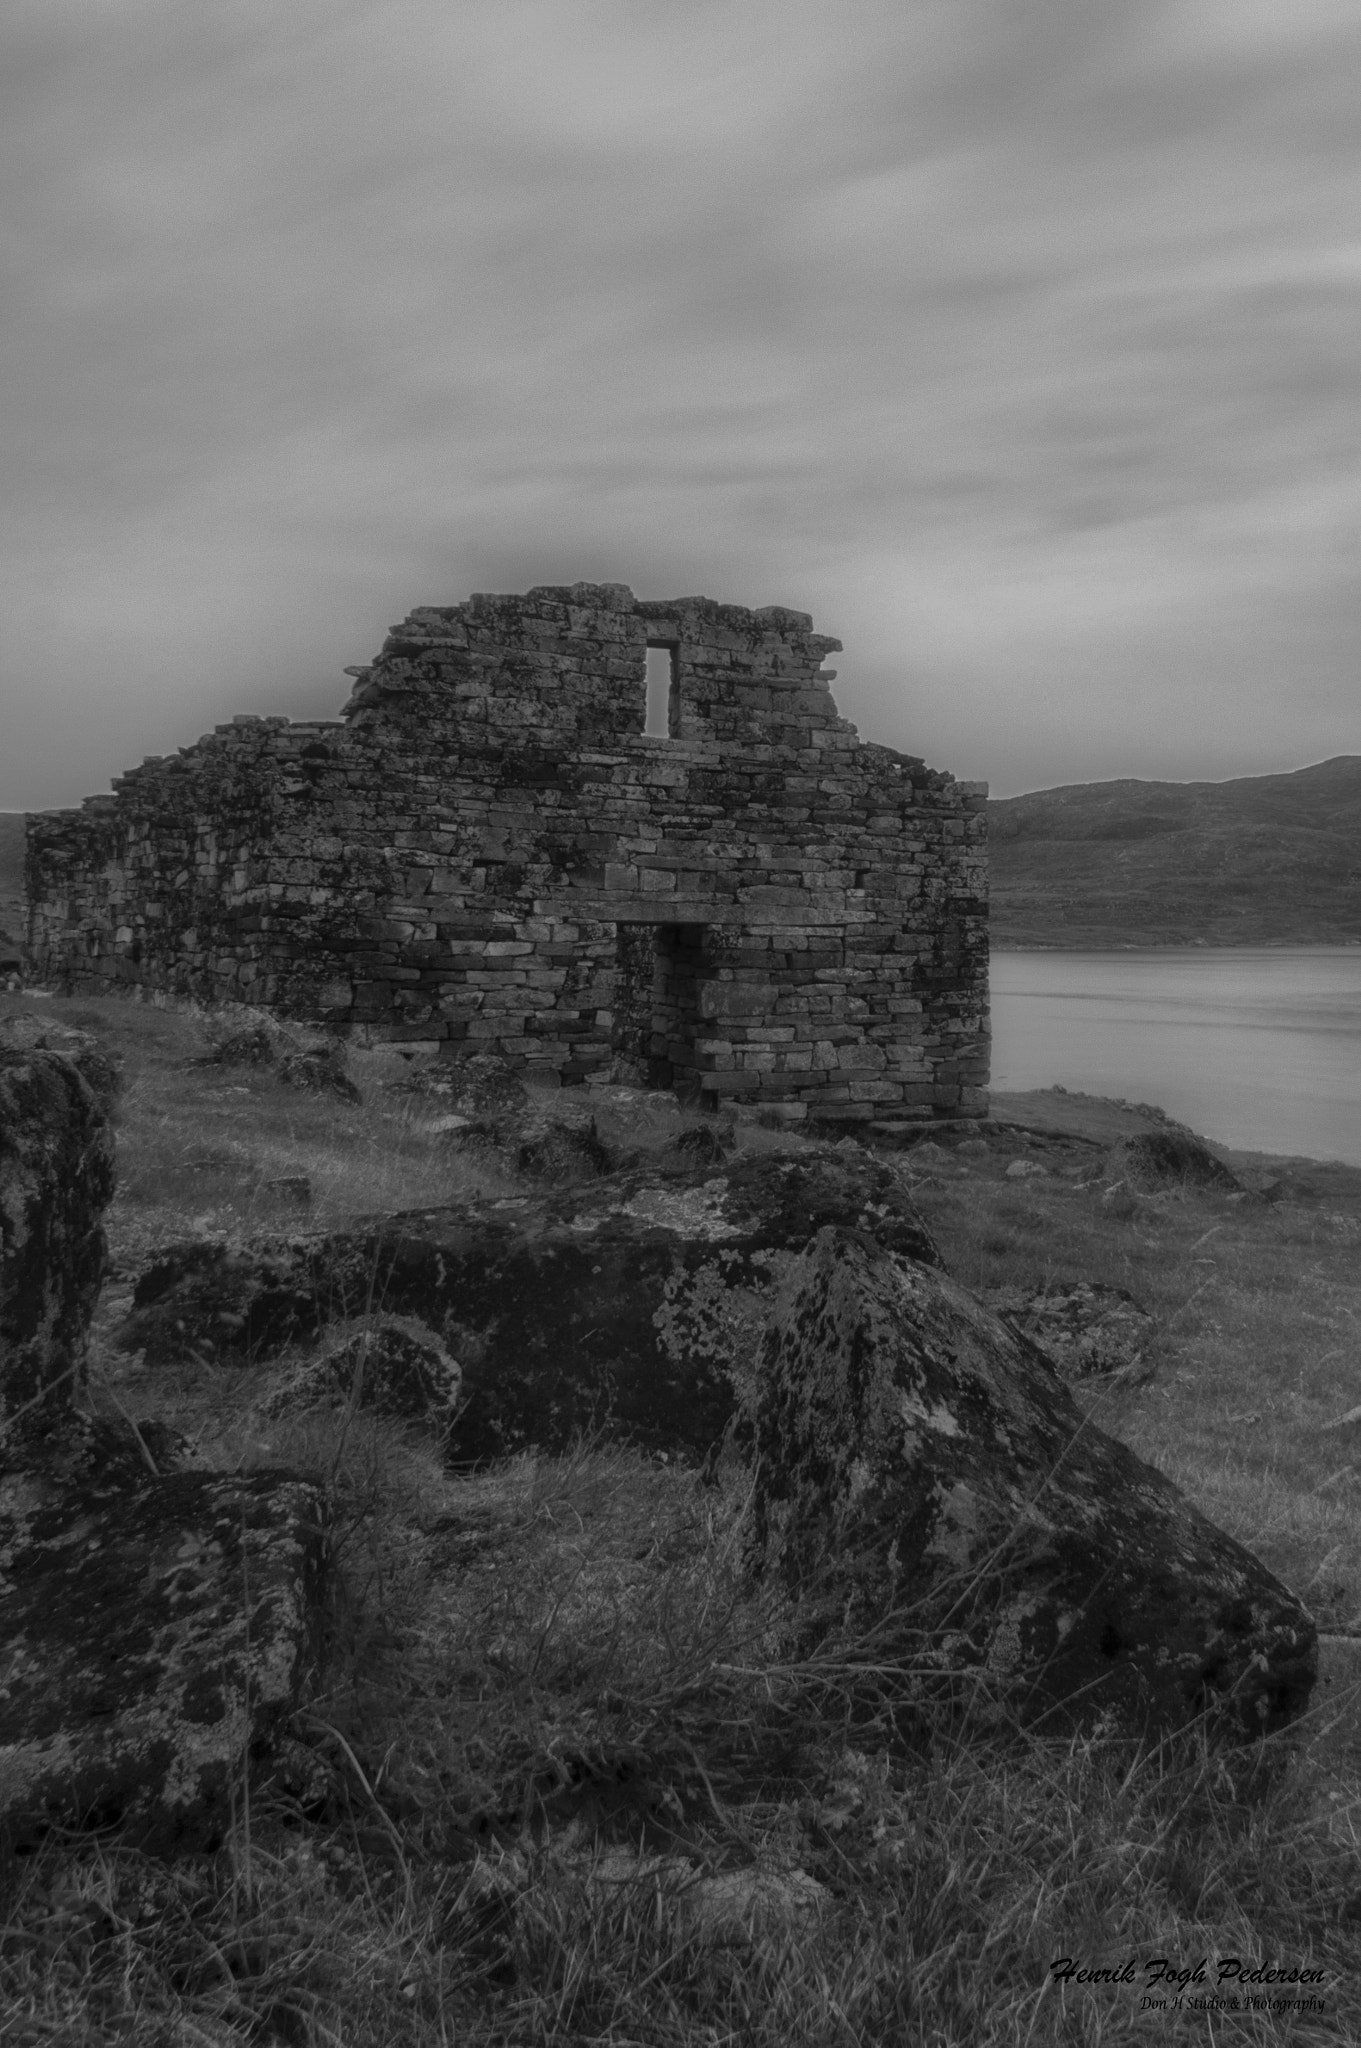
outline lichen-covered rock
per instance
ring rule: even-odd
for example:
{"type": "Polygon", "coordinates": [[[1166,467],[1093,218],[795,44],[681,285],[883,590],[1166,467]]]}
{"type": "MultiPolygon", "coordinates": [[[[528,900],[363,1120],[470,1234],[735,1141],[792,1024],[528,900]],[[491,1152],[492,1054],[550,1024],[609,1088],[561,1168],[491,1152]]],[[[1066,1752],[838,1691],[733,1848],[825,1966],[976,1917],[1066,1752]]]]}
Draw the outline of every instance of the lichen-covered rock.
{"type": "Polygon", "coordinates": [[[12,1837],[34,1839],[48,1824],[124,1824],[135,1838],[164,1849],[219,1840],[251,1764],[296,1700],[310,1666],[323,1564],[323,1507],[315,1488],[285,1473],[169,1473],[155,1479],[124,1464],[72,1484],[69,1445],[59,1440],[50,1459],[29,1455],[0,1467],[0,1636],[6,1664],[0,1694],[0,1823],[12,1837]]]}
{"type": "Polygon", "coordinates": [[[762,1349],[755,1409],[757,1554],[796,1584],[831,1587],[865,1625],[881,1629],[876,1655],[924,1668],[926,1639],[945,1670],[971,1670],[1027,1721],[1111,1718],[1141,1726],[1174,1727],[1209,1709],[1234,1731],[1251,1736],[1281,1728],[1304,1708],[1316,1673],[1316,1629],[1302,1605],[1258,1560],[1202,1516],[1167,1478],[1084,1418],[1057,1374],[1035,1347],[942,1273],[886,1252],[861,1233],[824,1229],[786,1279],[762,1349]]]}
{"type": "Polygon", "coordinates": [[[69,1410],[83,1374],[89,1324],[103,1273],[106,1251],[102,1214],[113,1187],[113,1144],[106,1111],[113,1092],[113,1070],[91,1044],[65,1052],[0,1040],[0,1416],[13,1428],[69,1410]]]}
{"type": "MultiPolygon", "coordinates": [[[[292,1343],[312,1340],[328,1317],[326,1290],[317,1286],[306,1240],[273,1238],[236,1245],[199,1239],[163,1248],[142,1271],[134,1285],[132,1309],[118,1336],[122,1348],[144,1351],[149,1364],[171,1363],[189,1357],[251,1364],[268,1359],[292,1343]]],[[[337,1318],[360,1311],[336,1302],[332,1311],[337,1318]]]]}
{"type": "Polygon", "coordinates": [[[195,1350],[221,1360],[257,1360],[340,1317],[382,1312],[414,1317],[438,1333],[462,1369],[461,1410],[448,1445],[452,1458],[476,1462],[529,1446],[561,1450],[578,1431],[600,1428],[647,1449],[703,1457],[722,1438],[742,1402],[774,1289],[814,1232],[830,1222],[859,1228],[889,1248],[935,1264],[939,1256],[899,1177],[865,1151],[808,1146],[797,1154],[740,1155],[726,1166],[664,1174],[642,1169],[563,1190],[395,1216],[375,1230],[259,1244],[234,1252],[198,1244],[165,1254],[143,1275],[119,1341],[163,1360],[195,1350]]]}
{"type": "Polygon", "coordinates": [[[333,1045],[319,1048],[310,1048],[286,1055],[280,1060],[276,1070],[278,1079],[286,1085],[316,1093],[333,1094],[343,1100],[358,1103],[361,1099],[360,1090],[346,1072],[343,1048],[333,1045]]]}
{"type": "Polygon", "coordinates": [[[454,1062],[442,1062],[433,1071],[425,1070],[416,1077],[416,1085],[437,1086],[440,1094],[448,1097],[451,1107],[474,1120],[498,1119],[523,1113],[530,1105],[529,1093],[508,1062],[500,1056],[490,1053],[474,1053],[454,1062]]]}
{"type": "Polygon", "coordinates": [[[114,1423],[77,1412],[73,1406],[106,1254],[101,1213],[113,1186],[113,1154],[107,1114],[113,1070],[93,1043],[58,1052],[16,1034],[20,1042],[0,1045],[0,1600],[0,1826],[11,1838],[37,1835],[48,1825],[123,1820],[145,1839],[163,1845],[216,1839],[252,1758],[294,1701],[308,1663],[323,1559],[323,1504],[313,1489],[285,1472],[237,1476],[188,1469],[187,1447],[162,1425],[114,1423]]]}
{"type": "Polygon", "coordinates": [[[1239,1179],[1193,1133],[1171,1126],[1121,1139],[1110,1155],[1110,1170],[1136,1188],[1151,1189],[1172,1186],[1191,1186],[1228,1192],[1241,1190],[1239,1179]]]}
{"type": "Polygon", "coordinates": [[[733,1151],[736,1141],[732,1126],[707,1117],[701,1122],[686,1126],[674,1138],[672,1151],[689,1166],[713,1166],[726,1160],[733,1151]]]}
{"type": "Polygon", "coordinates": [[[274,1038],[265,1024],[257,1024],[236,1030],[219,1039],[209,1053],[190,1063],[196,1066],[224,1066],[235,1065],[258,1066],[272,1065],[277,1057],[274,1038]]]}
{"type": "Polygon", "coordinates": [[[325,1349],[261,1399],[255,1411],[267,1419],[322,1407],[348,1407],[425,1427],[442,1442],[447,1437],[457,1407],[461,1378],[459,1365],[433,1331],[406,1317],[378,1314],[354,1324],[328,1329],[325,1349]]]}
{"type": "Polygon", "coordinates": [[[475,1119],[451,1116],[446,1124],[452,1146],[460,1153],[482,1154],[506,1172],[533,1180],[564,1184],[611,1173],[617,1160],[600,1136],[593,1116],[552,1114],[530,1109],[517,1114],[475,1119]]]}
{"type": "Polygon", "coordinates": [[[1154,1319],[1125,1288],[1084,1281],[1049,1281],[1040,1287],[987,1290],[981,1297],[987,1305],[1040,1347],[1066,1378],[1077,1379],[1131,1369],[1141,1360],[1154,1332],[1154,1319]]]}

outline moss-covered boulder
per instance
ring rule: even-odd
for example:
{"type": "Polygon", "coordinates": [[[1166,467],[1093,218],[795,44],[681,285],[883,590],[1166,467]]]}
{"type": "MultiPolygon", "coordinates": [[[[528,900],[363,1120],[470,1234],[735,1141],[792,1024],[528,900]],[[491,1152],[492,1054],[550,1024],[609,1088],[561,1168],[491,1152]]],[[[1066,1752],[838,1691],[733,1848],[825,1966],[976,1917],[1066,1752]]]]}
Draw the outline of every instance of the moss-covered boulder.
{"type": "Polygon", "coordinates": [[[324,1561],[323,1504],[315,1489],[288,1473],[223,1474],[188,1469],[169,1430],[93,1418],[76,1406],[105,1255],[102,1212],[113,1185],[112,1141],[106,1113],[113,1073],[94,1047],[60,1051],[15,1034],[0,1043],[0,1517],[0,1829],[11,1838],[36,1837],[46,1826],[121,1821],[161,1847],[220,1838],[235,1794],[297,1694],[310,1662],[324,1561]]]}
{"type": "Polygon", "coordinates": [[[257,1363],[336,1319],[380,1312],[418,1319],[442,1339],[461,1369],[460,1411],[448,1443],[452,1459],[474,1463],[529,1446],[560,1451],[578,1431],[598,1429],[649,1451],[702,1459],[721,1440],[740,1409],[775,1289],[815,1231],[830,1223],[859,1228],[888,1248],[934,1264],[939,1254],[896,1173],[859,1147],[806,1146],[797,1153],[742,1154],[725,1163],[667,1173],[642,1168],[577,1187],[395,1216],[369,1230],[230,1247],[194,1245],[167,1251],[141,1276],[120,1342],[167,1361],[193,1353],[257,1363]]]}
{"type": "Polygon", "coordinates": [[[1165,1476],[1087,1420],[1042,1352],[943,1273],[885,1250],[863,1233],[825,1228],[786,1277],[761,1352],[755,1410],[757,1559],[801,1588],[820,1587],[836,1610],[875,1635],[875,1655],[918,1676],[936,1669],[1028,1722],[1113,1720],[1143,1727],[1174,1728],[1204,1712],[1243,1736],[1274,1732],[1304,1709],[1316,1672],[1316,1628],[1300,1602],[1252,1554],[1209,1522],[1165,1476]]]}
{"type": "Polygon", "coordinates": [[[160,1849],[214,1845],[311,1668],[324,1565],[324,1514],[317,1490],[286,1473],[137,1472],[123,1445],[102,1446],[100,1425],[87,1435],[76,1418],[79,1458],[65,1442],[0,1466],[0,1635],[7,1671],[0,1697],[0,1824],[13,1839],[34,1839],[47,1825],[123,1825],[133,1838],[160,1849]]]}

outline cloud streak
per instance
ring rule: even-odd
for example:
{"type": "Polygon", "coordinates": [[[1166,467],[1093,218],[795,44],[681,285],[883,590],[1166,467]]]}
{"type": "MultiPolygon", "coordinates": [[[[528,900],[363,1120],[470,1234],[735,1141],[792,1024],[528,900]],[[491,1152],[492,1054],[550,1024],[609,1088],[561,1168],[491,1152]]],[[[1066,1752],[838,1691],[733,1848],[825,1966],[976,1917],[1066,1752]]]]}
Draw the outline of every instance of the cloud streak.
{"type": "Polygon", "coordinates": [[[623,0],[297,0],[286,10],[241,0],[210,10],[43,0],[12,17],[0,108],[0,166],[13,199],[0,247],[6,301],[0,806],[62,803],[239,709],[332,710],[340,678],[411,604],[587,574],[628,580],[642,592],[798,603],[847,643],[840,697],[866,733],[1007,789],[1102,775],[1251,773],[1359,748],[1353,702],[1361,509],[1355,333],[1361,282],[1353,8],[1319,0],[1136,0],[1106,11],[1067,0],[696,1],[640,9],[623,0]]]}

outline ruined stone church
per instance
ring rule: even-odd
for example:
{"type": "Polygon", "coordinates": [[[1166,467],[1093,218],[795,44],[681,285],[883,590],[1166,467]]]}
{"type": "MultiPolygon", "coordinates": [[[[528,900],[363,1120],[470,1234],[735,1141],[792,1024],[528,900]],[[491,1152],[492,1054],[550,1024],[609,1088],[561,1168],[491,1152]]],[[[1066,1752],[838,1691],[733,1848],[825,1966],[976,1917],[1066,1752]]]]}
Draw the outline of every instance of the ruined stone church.
{"type": "Polygon", "coordinates": [[[148,760],[76,811],[37,814],[29,822],[30,961],[37,975],[71,992],[145,991],[266,1006],[286,1016],[447,1054],[492,1049],[535,1076],[570,1084],[608,1076],[671,1086],[712,1106],[728,1096],[791,1119],[851,1123],[976,1115],[985,1108],[988,1058],[985,790],[858,736],[838,715],[822,659],[841,645],[783,606],[753,611],[700,598],[642,602],[622,585],[575,584],[416,610],[392,633],[335,722],[241,717],[173,757],[148,760]]]}

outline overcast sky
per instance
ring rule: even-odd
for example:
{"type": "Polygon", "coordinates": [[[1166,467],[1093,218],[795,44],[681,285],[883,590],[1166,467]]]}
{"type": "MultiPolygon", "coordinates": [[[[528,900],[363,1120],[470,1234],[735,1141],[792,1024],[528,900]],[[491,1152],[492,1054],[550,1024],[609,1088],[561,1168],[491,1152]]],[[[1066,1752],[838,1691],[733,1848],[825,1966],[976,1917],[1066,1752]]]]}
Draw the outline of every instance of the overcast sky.
{"type": "Polygon", "coordinates": [[[0,603],[0,809],[65,804],[242,710],[333,716],[358,664],[413,605],[584,577],[629,582],[639,594],[797,605],[846,643],[836,695],[864,734],[993,785],[995,793],[1122,775],[1212,778],[1285,769],[1360,748],[1361,12],[1354,0],[280,0],[8,0],[0,42],[3,593],[0,603]]]}

